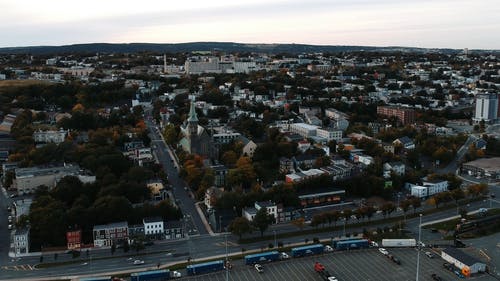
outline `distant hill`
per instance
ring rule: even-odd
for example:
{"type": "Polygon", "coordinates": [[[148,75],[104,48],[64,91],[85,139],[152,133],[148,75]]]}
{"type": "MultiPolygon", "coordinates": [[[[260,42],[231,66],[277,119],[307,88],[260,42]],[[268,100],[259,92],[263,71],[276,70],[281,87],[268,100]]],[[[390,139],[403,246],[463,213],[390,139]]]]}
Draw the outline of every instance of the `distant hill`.
{"type": "Polygon", "coordinates": [[[54,54],[77,53],[130,53],[145,52],[170,53],[200,51],[211,51],[215,50],[229,52],[254,52],[277,53],[288,53],[295,54],[300,53],[323,52],[333,52],[373,51],[390,52],[398,51],[407,52],[429,52],[456,53],[462,51],[453,49],[434,49],[407,47],[384,47],[362,46],[345,46],[294,44],[255,44],[224,42],[193,42],[191,43],[165,44],[151,43],[120,43],[116,44],[106,43],[98,43],[80,44],[57,46],[42,46],[12,47],[0,48],[0,54],[54,54]]]}

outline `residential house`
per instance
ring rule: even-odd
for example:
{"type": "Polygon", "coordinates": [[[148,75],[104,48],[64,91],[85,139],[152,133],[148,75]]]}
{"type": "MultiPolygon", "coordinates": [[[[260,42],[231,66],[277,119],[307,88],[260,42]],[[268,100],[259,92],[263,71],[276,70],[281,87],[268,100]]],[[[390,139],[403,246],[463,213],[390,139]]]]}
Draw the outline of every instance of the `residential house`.
{"type": "Polygon", "coordinates": [[[421,185],[411,184],[407,184],[407,188],[408,188],[412,196],[415,196],[421,198],[426,198],[438,193],[443,192],[448,190],[448,183],[447,181],[437,180],[429,181],[431,180],[423,180],[423,184],[421,185]]]}
{"type": "Polygon", "coordinates": [[[226,178],[229,172],[229,169],[224,165],[215,165],[210,167],[214,173],[214,182],[215,186],[219,187],[223,187],[226,186],[226,178]]]}
{"type": "Polygon", "coordinates": [[[384,178],[390,178],[392,172],[399,176],[403,176],[405,173],[405,164],[401,162],[387,162],[389,163],[384,163],[383,168],[383,174],[384,178]]]}
{"type": "Polygon", "coordinates": [[[64,142],[65,139],[68,134],[68,131],[62,129],[62,128],[58,131],[53,130],[49,130],[45,131],[39,130],[33,133],[33,138],[35,142],[35,143],[40,144],[53,143],[58,144],[64,142]]]}
{"type": "Polygon", "coordinates": [[[265,208],[267,213],[270,215],[272,215],[276,223],[278,217],[277,212],[277,204],[271,201],[262,201],[260,202],[255,202],[254,205],[255,209],[258,211],[263,208],[265,208]]]}
{"type": "Polygon", "coordinates": [[[13,235],[14,247],[14,252],[17,254],[25,254],[29,253],[29,248],[30,240],[29,242],[30,236],[30,231],[29,227],[22,227],[24,228],[19,228],[15,230],[13,235]]]}
{"type": "Polygon", "coordinates": [[[291,221],[294,220],[299,217],[299,214],[297,210],[293,207],[285,207],[282,203],[278,203],[280,204],[277,204],[277,215],[278,215],[276,223],[286,223],[291,221]]]}
{"type": "Polygon", "coordinates": [[[257,144],[251,140],[243,136],[239,136],[239,141],[241,141],[243,145],[242,153],[244,156],[253,157],[254,152],[257,147],[257,144]]]}
{"type": "Polygon", "coordinates": [[[181,239],[185,237],[185,235],[182,221],[178,220],[174,221],[167,221],[164,225],[165,240],[166,239],[168,240],[181,239]]]}
{"type": "Polygon", "coordinates": [[[160,217],[151,217],[147,218],[143,219],[144,230],[144,234],[147,236],[161,237],[163,233],[164,229],[164,223],[162,218],[160,217]]]}
{"type": "Polygon", "coordinates": [[[327,174],[326,172],[318,169],[309,169],[311,170],[306,170],[299,172],[288,174],[285,176],[285,180],[287,183],[298,182],[303,181],[303,180],[312,178],[327,174]]]}
{"type": "Polygon", "coordinates": [[[404,136],[393,141],[393,145],[402,147],[403,148],[409,150],[415,149],[415,145],[413,141],[413,140],[406,136],[404,136]]]}
{"type": "Polygon", "coordinates": [[[67,249],[69,250],[80,249],[82,244],[82,239],[81,230],[72,230],[74,231],[69,231],[66,233],[67,245],[67,249]]]}
{"type": "Polygon", "coordinates": [[[294,162],[296,170],[297,169],[309,169],[313,167],[318,157],[318,155],[308,154],[301,154],[292,158],[294,162]]]}
{"type": "Polygon", "coordinates": [[[93,229],[93,233],[94,247],[102,247],[115,245],[120,244],[128,240],[129,235],[128,228],[128,224],[126,221],[120,222],[112,223],[104,225],[96,225],[93,229]]]}
{"type": "Polygon", "coordinates": [[[249,221],[253,221],[254,218],[257,212],[257,209],[253,207],[246,207],[242,209],[242,216],[246,218],[249,221]]]}
{"type": "Polygon", "coordinates": [[[280,163],[279,168],[280,173],[288,173],[292,171],[294,171],[294,163],[292,159],[284,157],[281,157],[279,160],[280,163]]]}

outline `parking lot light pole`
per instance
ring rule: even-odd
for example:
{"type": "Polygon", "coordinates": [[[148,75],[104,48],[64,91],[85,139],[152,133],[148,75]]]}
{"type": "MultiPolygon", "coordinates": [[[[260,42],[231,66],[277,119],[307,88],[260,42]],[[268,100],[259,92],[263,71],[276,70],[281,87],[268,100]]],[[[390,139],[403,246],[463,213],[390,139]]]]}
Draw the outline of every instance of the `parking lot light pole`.
{"type": "Polygon", "coordinates": [[[343,231],[343,237],[347,236],[346,235],[346,223],[347,219],[345,218],[344,217],[343,231]]]}
{"type": "Polygon", "coordinates": [[[226,281],[229,281],[229,270],[228,253],[228,247],[227,236],[227,232],[225,235],[225,242],[226,258],[226,281]]]}
{"type": "Polygon", "coordinates": [[[421,230],[422,218],[422,214],[419,214],[419,231],[418,235],[417,252],[417,260],[416,277],[416,281],[419,281],[419,263],[420,255],[421,237],[421,230]]]}

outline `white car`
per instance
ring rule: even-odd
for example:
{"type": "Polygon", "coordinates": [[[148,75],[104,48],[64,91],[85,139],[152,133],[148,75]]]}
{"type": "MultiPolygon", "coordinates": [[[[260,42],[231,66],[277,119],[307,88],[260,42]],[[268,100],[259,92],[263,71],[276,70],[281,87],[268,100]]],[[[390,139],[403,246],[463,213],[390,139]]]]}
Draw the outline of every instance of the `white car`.
{"type": "Polygon", "coordinates": [[[139,265],[144,264],[144,261],[142,260],[134,260],[133,264],[135,265],[139,265]]]}
{"type": "Polygon", "coordinates": [[[384,248],[379,248],[379,252],[385,255],[388,255],[390,253],[384,248]]]}
{"type": "Polygon", "coordinates": [[[262,265],[258,264],[256,264],[254,265],[255,269],[259,272],[257,273],[263,273],[264,270],[263,269],[262,265]]]}
{"type": "Polygon", "coordinates": [[[282,259],[289,259],[290,258],[288,254],[284,252],[280,252],[282,253],[280,254],[282,259]]]}
{"type": "Polygon", "coordinates": [[[331,277],[328,277],[328,281],[337,281],[339,280],[335,277],[333,276],[329,276],[331,277]]]}
{"type": "Polygon", "coordinates": [[[8,227],[9,230],[12,230],[13,227],[12,224],[9,224],[8,227]]]}
{"type": "Polygon", "coordinates": [[[172,273],[172,277],[175,278],[181,278],[182,276],[182,274],[181,273],[177,271],[173,271],[172,273]]]}
{"type": "Polygon", "coordinates": [[[333,250],[333,248],[331,246],[327,245],[325,247],[325,251],[328,252],[334,251],[333,250]]]}
{"type": "Polygon", "coordinates": [[[379,247],[378,243],[374,241],[371,241],[370,243],[372,247],[379,247]]]}

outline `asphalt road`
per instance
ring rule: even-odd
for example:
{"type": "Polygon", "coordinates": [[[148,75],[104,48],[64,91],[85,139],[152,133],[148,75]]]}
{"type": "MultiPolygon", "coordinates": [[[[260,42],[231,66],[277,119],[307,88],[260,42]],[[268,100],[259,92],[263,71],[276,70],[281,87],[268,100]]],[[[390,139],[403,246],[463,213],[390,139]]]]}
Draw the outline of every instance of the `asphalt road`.
{"type": "Polygon", "coordinates": [[[175,166],[176,165],[172,158],[168,147],[161,137],[155,126],[150,119],[146,117],[146,124],[150,131],[149,135],[152,141],[153,150],[164,170],[167,173],[169,182],[172,186],[172,193],[178,205],[182,211],[186,224],[186,228],[189,235],[198,235],[209,234],[199,215],[195,207],[195,200],[188,190],[184,189],[187,185],[178,175],[178,171],[175,166]]]}
{"type": "Polygon", "coordinates": [[[8,216],[11,214],[7,211],[7,207],[11,205],[11,199],[5,196],[1,183],[0,184],[0,263],[3,264],[8,261],[8,254],[10,246],[10,236],[11,232],[8,228],[8,216]]]}

